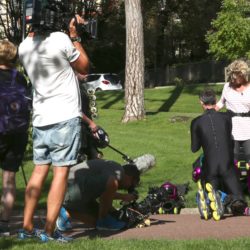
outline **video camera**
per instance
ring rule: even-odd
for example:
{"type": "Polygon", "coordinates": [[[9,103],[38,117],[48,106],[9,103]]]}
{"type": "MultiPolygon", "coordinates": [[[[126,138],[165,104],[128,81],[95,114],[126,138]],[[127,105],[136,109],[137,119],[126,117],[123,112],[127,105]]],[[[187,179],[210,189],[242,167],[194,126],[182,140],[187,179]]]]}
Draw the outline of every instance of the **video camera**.
{"type": "Polygon", "coordinates": [[[86,13],[86,7],[84,7],[84,1],[81,1],[77,4],[72,3],[72,1],[68,0],[25,0],[25,25],[31,25],[33,30],[39,32],[68,31],[68,26],[70,21],[76,14],[83,15],[86,21],[86,24],[78,24],[77,27],[79,35],[84,39],[90,39],[97,38],[97,17],[87,17],[86,13]]]}

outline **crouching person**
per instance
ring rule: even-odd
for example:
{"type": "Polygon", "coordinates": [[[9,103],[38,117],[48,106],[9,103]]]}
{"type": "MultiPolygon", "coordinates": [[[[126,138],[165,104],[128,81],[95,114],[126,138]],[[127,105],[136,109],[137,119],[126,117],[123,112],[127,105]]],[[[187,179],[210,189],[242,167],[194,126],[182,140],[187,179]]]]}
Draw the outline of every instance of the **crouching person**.
{"type": "Polygon", "coordinates": [[[106,230],[115,231],[123,229],[126,227],[126,223],[115,218],[111,214],[114,209],[112,205],[114,199],[116,199],[127,202],[133,201],[137,198],[135,195],[128,193],[120,193],[117,191],[121,189],[125,190],[129,190],[137,186],[140,180],[140,173],[136,166],[132,164],[123,165],[123,166],[113,161],[98,159],[91,160],[79,164],[71,168],[68,182],[68,186],[63,205],[56,223],[57,227],[60,231],[65,231],[71,228],[70,218],[80,220],[90,227],[94,227],[99,230],[106,230]]]}

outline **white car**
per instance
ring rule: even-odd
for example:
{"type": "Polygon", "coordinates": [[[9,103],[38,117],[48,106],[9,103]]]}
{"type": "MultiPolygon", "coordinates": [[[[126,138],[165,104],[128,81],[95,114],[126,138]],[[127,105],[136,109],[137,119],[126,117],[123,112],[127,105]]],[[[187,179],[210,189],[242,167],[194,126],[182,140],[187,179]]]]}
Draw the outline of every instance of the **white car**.
{"type": "Polygon", "coordinates": [[[121,81],[117,74],[107,73],[103,73],[105,74],[90,74],[86,76],[84,85],[87,90],[89,89],[93,89],[96,91],[115,90],[121,90],[122,88],[121,81]]]}

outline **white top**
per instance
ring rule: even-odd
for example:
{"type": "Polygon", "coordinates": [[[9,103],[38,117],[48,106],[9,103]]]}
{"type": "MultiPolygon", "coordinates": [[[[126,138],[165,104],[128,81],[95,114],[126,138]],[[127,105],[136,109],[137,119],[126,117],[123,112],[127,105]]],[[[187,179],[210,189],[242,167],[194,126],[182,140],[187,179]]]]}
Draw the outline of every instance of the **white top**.
{"type": "MultiPolygon", "coordinates": [[[[227,109],[230,110],[235,113],[246,113],[250,111],[250,86],[246,88],[243,92],[239,92],[235,90],[229,86],[229,83],[226,83],[223,89],[221,98],[217,104],[218,108],[222,108],[225,104],[227,109]]],[[[233,127],[232,129],[232,133],[234,140],[241,141],[250,139],[250,117],[246,117],[234,116],[232,119],[232,123],[233,127]]]]}
{"type": "Polygon", "coordinates": [[[75,48],[67,35],[61,32],[54,32],[46,37],[36,35],[35,37],[28,37],[20,44],[19,51],[19,56],[22,63],[26,70],[34,89],[33,94],[33,125],[38,127],[57,123],[71,119],[75,117],[81,116],[81,101],[78,80],[69,62],[74,62],[79,57],[80,53],[75,48]]]}

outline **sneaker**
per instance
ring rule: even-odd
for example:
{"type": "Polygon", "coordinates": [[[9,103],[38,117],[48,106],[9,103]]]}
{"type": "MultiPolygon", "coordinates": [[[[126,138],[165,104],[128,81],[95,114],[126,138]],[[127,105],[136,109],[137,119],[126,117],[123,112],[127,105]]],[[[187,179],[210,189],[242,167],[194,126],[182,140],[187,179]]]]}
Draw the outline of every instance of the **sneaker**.
{"type": "Polygon", "coordinates": [[[244,215],[246,211],[247,203],[245,201],[241,200],[234,200],[231,204],[231,208],[232,214],[237,216],[242,215],[244,215]]]}
{"type": "Polygon", "coordinates": [[[10,229],[9,222],[7,221],[0,221],[0,236],[10,236],[10,229]]]}
{"type": "Polygon", "coordinates": [[[199,179],[197,183],[198,185],[198,191],[196,195],[196,200],[198,207],[198,209],[202,220],[203,219],[207,220],[209,219],[211,214],[210,209],[208,202],[207,195],[204,191],[201,184],[201,183],[199,179]]]}
{"type": "Polygon", "coordinates": [[[74,239],[70,237],[66,237],[61,234],[58,230],[55,230],[52,236],[48,235],[45,231],[41,232],[39,235],[40,240],[44,243],[51,241],[56,241],[62,243],[67,243],[73,240],[74,239]]]}
{"type": "Polygon", "coordinates": [[[213,219],[217,221],[221,219],[223,217],[224,213],[224,205],[223,205],[219,191],[216,191],[210,183],[206,183],[206,189],[208,193],[208,198],[210,201],[210,208],[212,209],[212,213],[213,219]]]}
{"type": "Polygon", "coordinates": [[[66,209],[63,207],[61,207],[58,218],[57,219],[56,223],[57,229],[63,232],[67,231],[72,229],[72,226],[68,215],[67,214],[66,209]]]}
{"type": "Polygon", "coordinates": [[[33,238],[34,237],[38,237],[40,232],[39,230],[34,228],[31,232],[28,231],[24,229],[21,229],[19,230],[17,235],[18,239],[24,240],[25,239],[33,238]]]}
{"type": "Polygon", "coordinates": [[[107,217],[98,220],[96,224],[96,228],[99,230],[102,230],[117,231],[125,228],[126,224],[125,222],[121,221],[116,219],[110,215],[105,216],[107,217]]]}

